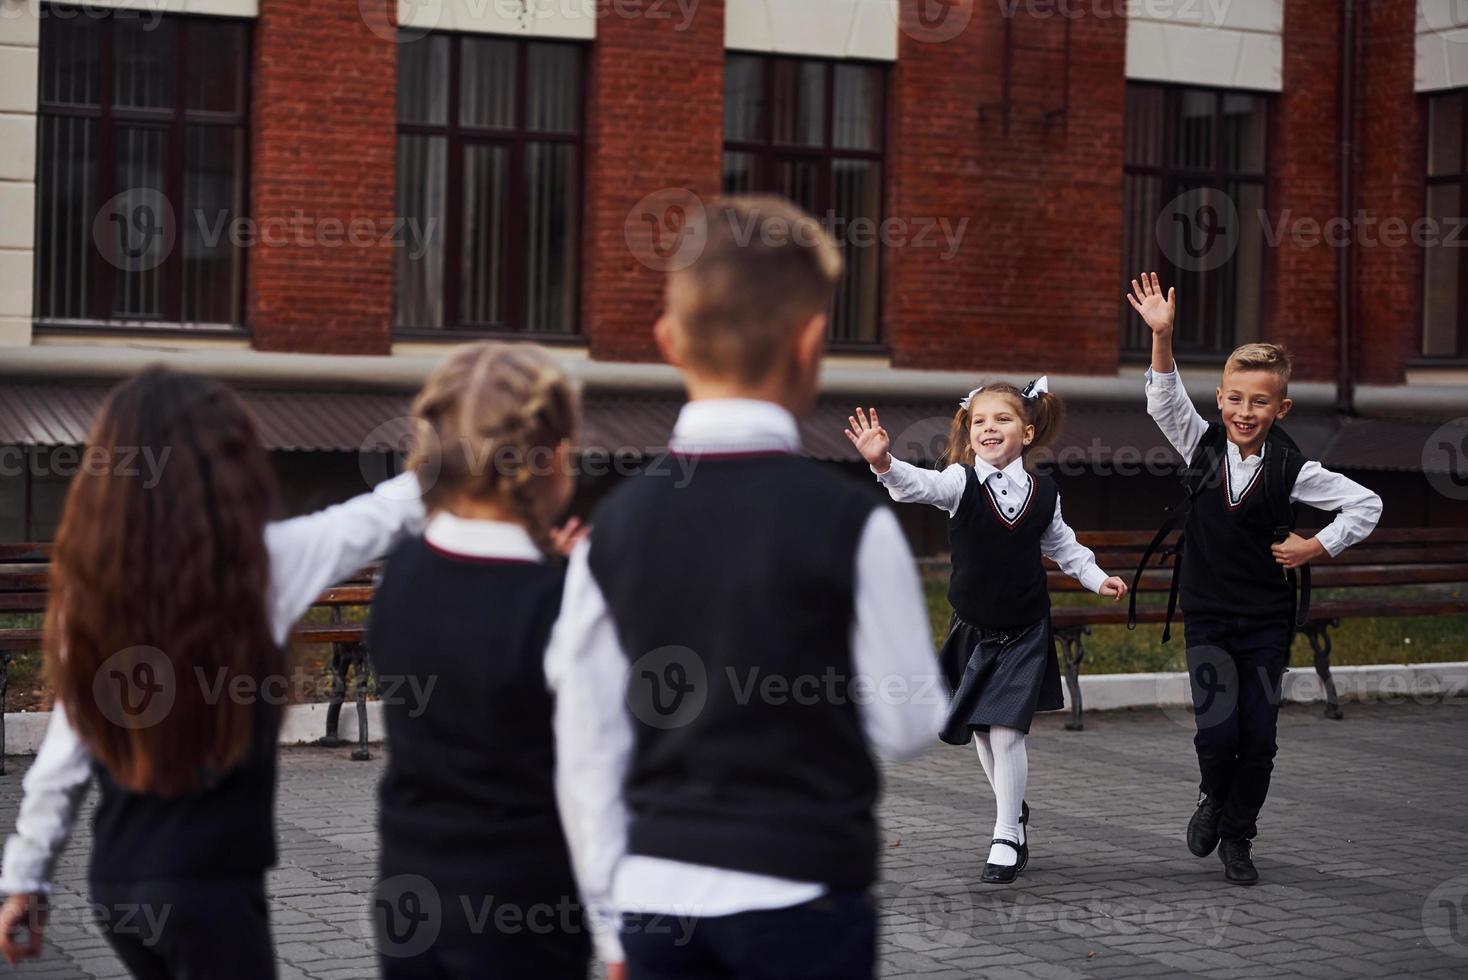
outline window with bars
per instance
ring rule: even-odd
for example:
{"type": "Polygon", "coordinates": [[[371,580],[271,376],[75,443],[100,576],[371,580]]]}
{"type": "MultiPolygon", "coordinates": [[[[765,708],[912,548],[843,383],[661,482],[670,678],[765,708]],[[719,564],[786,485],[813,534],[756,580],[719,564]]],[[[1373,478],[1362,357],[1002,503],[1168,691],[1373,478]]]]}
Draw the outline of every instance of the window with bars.
{"type": "Polygon", "coordinates": [[[724,193],[774,193],[795,201],[834,231],[847,263],[831,316],[830,341],[837,344],[872,345],[880,341],[880,226],[883,219],[886,67],[874,64],[739,54],[728,56],[725,69],[725,130],[723,184],[724,193]]]}
{"type": "MultiPolygon", "coordinates": [[[[1238,345],[1259,339],[1262,311],[1265,239],[1268,99],[1262,94],[1214,89],[1128,83],[1125,130],[1123,293],[1138,272],[1157,270],[1163,282],[1177,286],[1179,297],[1175,346],[1179,353],[1226,354],[1238,345]]],[[[1120,304],[1122,351],[1140,353],[1150,350],[1150,331],[1125,302],[1120,304]]]]}
{"type": "Polygon", "coordinates": [[[417,247],[398,249],[394,325],[399,332],[436,331],[515,332],[566,334],[576,333],[582,160],[583,48],[578,45],[432,33],[399,44],[397,206],[417,247]]]}
{"type": "Polygon", "coordinates": [[[1468,200],[1468,148],[1464,148],[1468,129],[1465,125],[1465,101],[1468,89],[1428,97],[1428,137],[1425,216],[1429,233],[1422,240],[1424,253],[1422,353],[1425,357],[1468,358],[1468,302],[1463,294],[1468,281],[1465,271],[1468,240],[1464,226],[1464,205],[1468,200]]]}
{"type": "Polygon", "coordinates": [[[247,22],[170,15],[160,18],[48,5],[41,21],[37,144],[35,317],[41,323],[134,327],[150,323],[174,326],[239,325],[243,320],[244,255],[236,229],[245,209],[249,41],[247,22]]]}

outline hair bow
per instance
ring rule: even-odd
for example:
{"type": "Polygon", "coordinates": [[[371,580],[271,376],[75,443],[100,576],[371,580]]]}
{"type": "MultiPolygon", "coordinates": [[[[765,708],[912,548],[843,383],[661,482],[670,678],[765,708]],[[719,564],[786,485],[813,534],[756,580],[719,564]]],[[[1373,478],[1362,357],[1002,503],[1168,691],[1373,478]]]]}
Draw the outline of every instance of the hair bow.
{"type": "Polygon", "coordinates": [[[1022,396],[1026,399],[1033,399],[1041,395],[1049,392],[1048,381],[1048,376],[1042,376],[1030,382],[1022,392],[1022,396]]]}
{"type": "Polygon", "coordinates": [[[960,400],[959,404],[961,409],[967,410],[973,397],[984,390],[984,386],[979,386],[970,391],[965,397],[960,400]]]}

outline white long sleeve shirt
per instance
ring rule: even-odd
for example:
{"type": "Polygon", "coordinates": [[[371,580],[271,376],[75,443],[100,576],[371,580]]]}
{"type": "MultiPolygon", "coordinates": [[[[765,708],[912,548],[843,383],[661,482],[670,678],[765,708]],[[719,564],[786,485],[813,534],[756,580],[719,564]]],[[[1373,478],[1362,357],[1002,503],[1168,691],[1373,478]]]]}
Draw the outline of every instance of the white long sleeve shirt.
{"type": "MultiPolygon", "coordinates": [[[[283,646],[293,626],[325,588],[388,551],[400,536],[421,529],[425,515],[417,478],[409,472],[379,485],[374,491],[315,513],[266,525],[264,536],[270,563],[270,594],[268,599],[273,639],[283,646]]],[[[0,875],[0,894],[50,893],[54,867],[73,830],[76,815],[90,785],[93,759],[57,702],[36,758],[23,781],[23,796],[14,833],[6,841],[0,875]]]]}
{"type": "MultiPolygon", "coordinates": [[[[895,501],[927,504],[942,508],[951,516],[956,514],[966,486],[968,466],[956,462],[940,471],[915,466],[892,457],[888,471],[875,475],[895,501]]],[[[1075,532],[1063,519],[1060,500],[1058,494],[1053,517],[1041,539],[1041,554],[1055,561],[1062,571],[1096,594],[1109,576],[1098,565],[1093,551],[1078,542],[1075,532]]],[[[973,466],[982,488],[991,495],[997,508],[1011,516],[1022,511],[1034,482],[1024,467],[1022,458],[1018,458],[1002,469],[977,458],[973,466]]]]}
{"type": "MultiPolygon", "coordinates": [[[[1291,502],[1300,503],[1337,515],[1329,525],[1317,534],[1316,538],[1331,557],[1364,540],[1376,527],[1382,511],[1382,501],[1376,493],[1340,474],[1328,470],[1317,461],[1307,460],[1302,466],[1290,495],[1291,502]]],[[[1175,365],[1170,373],[1146,371],[1146,391],[1148,411],[1170,443],[1187,460],[1193,457],[1208,425],[1187,394],[1175,365]]],[[[1232,502],[1237,503],[1260,471],[1267,447],[1247,458],[1243,457],[1237,445],[1230,440],[1227,444],[1228,485],[1232,502]]]]}
{"type": "MultiPolygon", "coordinates": [[[[622,793],[633,745],[633,721],[624,702],[629,659],[621,647],[607,604],[588,566],[589,542],[583,542],[571,556],[562,608],[547,651],[546,674],[556,698],[557,794],[584,904],[590,909],[599,955],[609,963],[623,959],[614,916],[626,911],[709,917],[802,904],[825,893],[824,884],[797,881],[626,853],[628,816],[622,793]]],[[[849,634],[855,673],[874,681],[873,691],[901,689],[902,695],[865,698],[858,703],[863,730],[874,751],[889,759],[911,758],[935,742],[946,715],[947,700],[914,561],[894,514],[883,507],[872,512],[862,532],[855,559],[855,615],[849,634]]],[[[797,452],[800,447],[795,419],[773,403],[736,399],[692,401],[680,412],[670,444],[675,452],[693,454],[762,451],[797,452]]]]}

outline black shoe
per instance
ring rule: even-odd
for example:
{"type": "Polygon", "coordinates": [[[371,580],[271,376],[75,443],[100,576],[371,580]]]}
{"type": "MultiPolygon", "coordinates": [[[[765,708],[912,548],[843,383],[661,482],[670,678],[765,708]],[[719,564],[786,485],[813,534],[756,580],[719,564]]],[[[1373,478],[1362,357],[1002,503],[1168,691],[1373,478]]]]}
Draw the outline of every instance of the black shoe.
{"type": "Polygon", "coordinates": [[[1031,812],[1027,802],[1022,800],[1022,811],[1019,823],[1022,825],[1027,825],[1029,821],[1030,813],[1031,812]]]}
{"type": "Polygon", "coordinates": [[[1246,839],[1234,840],[1225,839],[1219,842],[1218,851],[1225,870],[1226,879],[1231,882],[1243,885],[1252,885],[1258,882],[1259,875],[1251,859],[1252,842],[1246,839]]]}
{"type": "Polygon", "coordinates": [[[1194,856],[1205,857],[1212,853],[1219,843],[1219,824],[1223,807],[1205,794],[1200,799],[1196,810],[1189,822],[1186,835],[1188,848],[1194,856]]]}
{"type": "Polygon", "coordinates": [[[981,882],[1003,884],[1012,883],[1028,861],[1028,845],[1001,838],[996,838],[990,843],[1007,845],[1015,850],[1018,856],[1018,862],[1011,866],[1004,866],[987,863],[981,876],[981,882]]]}
{"type": "Polygon", "coordinates": [[[1019,862],[1016,866],[1016,873],[1023,871],[1027,865],[1029,856],[1029,837],[1028,826],[1030,815],[1030,809],[1027,802],[1022,801],[1022,813],[1019,822],[1021,825],[1026,827],[1025,834],[1025,842],[1021,849],[1019,862]]]}

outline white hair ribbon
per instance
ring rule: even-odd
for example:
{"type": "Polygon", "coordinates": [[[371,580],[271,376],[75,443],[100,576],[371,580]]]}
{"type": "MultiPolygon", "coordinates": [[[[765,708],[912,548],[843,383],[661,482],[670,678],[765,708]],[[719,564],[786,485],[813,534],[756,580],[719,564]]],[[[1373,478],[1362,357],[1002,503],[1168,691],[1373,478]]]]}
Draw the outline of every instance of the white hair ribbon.
{"type": "Polygon", "coordinates": [[[1031,382],[1024,390],[1022,394],[1025,399],[1033,399],[1041,395],[1049,392],[1048,380],[1048,376],[1041,376],[1031,382]]]}
{"type": "Polygon", "coordinates": [[[984,390],[984,386],[979,386],[968,393],[964,398],[960,400],[959,405],[962,410],[967,410],[973,397],[984,390]]]}

